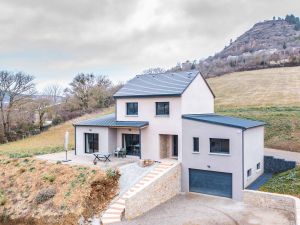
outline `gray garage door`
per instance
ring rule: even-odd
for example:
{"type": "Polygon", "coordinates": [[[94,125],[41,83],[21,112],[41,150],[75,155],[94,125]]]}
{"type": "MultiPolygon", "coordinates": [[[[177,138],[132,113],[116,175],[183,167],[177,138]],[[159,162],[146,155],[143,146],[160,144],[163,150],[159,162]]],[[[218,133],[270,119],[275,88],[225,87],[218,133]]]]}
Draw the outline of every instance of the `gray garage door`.
{"type": "Polygon", "coordinates": [[[232,174],[230,173],[226,173],[210,171],[205,170],[189,169],[189,191],[191,192],[195,192],[213,195],[232,198],[232,174]]]}

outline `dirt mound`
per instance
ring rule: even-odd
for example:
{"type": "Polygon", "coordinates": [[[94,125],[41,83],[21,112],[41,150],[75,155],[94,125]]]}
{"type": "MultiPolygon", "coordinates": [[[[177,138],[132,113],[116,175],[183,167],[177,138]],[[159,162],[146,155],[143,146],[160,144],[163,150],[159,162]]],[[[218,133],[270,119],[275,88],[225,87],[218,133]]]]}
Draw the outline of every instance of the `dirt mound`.
{"type": "Polygon", "coordinates": [[[84,167],[58,164],[51,164],[31,158],[19,159],[13,159],[6,157],[0,157],[0,224],[25,224],[35,225],[46,224],[69,224],[67,225],[77,224],[78,220],[81,216],[88,218],[104,209],[111,200],[116,194],[118,187],[119,172],[112,176],[108,176],[102,171],[84,167]]]}

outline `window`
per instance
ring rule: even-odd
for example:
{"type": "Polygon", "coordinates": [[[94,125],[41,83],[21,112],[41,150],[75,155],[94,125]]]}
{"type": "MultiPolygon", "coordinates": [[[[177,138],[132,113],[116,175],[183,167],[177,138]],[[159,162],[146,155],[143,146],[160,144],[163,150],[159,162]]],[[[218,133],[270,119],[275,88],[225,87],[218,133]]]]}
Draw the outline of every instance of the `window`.
{"type": "Polygon", "coordinates": [[[193,152],[199,152],[199,138],[198,137],[194,137],[193,140],[193,152]]]}
{"type": "Polygon", "coordinates": [[[230,150],[229,152],[229,139],[224,139],[210,138],[210,153],[214,153],[229,154],[230,150]]]}
{"type": "Polygon", "coordinates": [[[253,170],[249,169],[247,171],[247,177],[250,177],[252,175],[252,171],[253,170]]]}
{"type": "Polygon", "coordinates": [[[169,102],[156,102],[156,115],[169,115],[169,102]]]}
{"type": "Polygon", "coordinates": [[[256,168],[258,170],[262,169],[261,168],[261,164],[259,163],[257,163],[256,168]]]}
{"type": "Polygon", "coordinates": [[[126,103],[127,105],[127,115],[138,115],[138,103],[136,102],[129,102],[131,103],[126,103]]]}

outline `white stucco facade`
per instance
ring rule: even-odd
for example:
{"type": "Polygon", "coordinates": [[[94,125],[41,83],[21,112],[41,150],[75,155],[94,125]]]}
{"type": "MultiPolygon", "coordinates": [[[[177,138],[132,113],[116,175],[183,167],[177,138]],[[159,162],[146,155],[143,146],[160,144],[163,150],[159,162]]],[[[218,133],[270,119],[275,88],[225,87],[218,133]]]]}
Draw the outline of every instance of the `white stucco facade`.
{"type": "MultiPolygon", "coordinates": [[[[141,158],[159,161],[165,158],[175,158],[182,163],[182,191],[189,192],[189,169],[224,173],[232,175],[232,198],[236,200],[242,200],[243,190],[263,174],[263,162],[264,130],[263,126],[254,127],[249,129],[239,127],[229,126],[222,124],[191,120],[182,117],[185,115],[209,115],[214,113],[214,96],[208,85],[199,73],[189,84],[180,96],[142,96],[138,97],[130,96],[124,96],[116,98],[116,107],[114,120],[118,122],[147,122],[145,126],[106,126],[99,127],[95,126],[75,125],[76,133],[76,155],[85,154],[85,133],[95,133],[99,134],[99,152],[108,153],[112,153],[118,147],[124,147],[125,137],[139,135],[139,149],[141,158]],[[228,139],[230,148],[229,154],[222,154],[210,153],[210,138],[228,139]],[[169,115],[156,115],[156,102],[167,102],[169,105],[169,115]],[[127,115],[127,103],[137,103],[137,115],[127,115]],[[173,155],[169,152],[162,152],[162,149],[168,149],[172,146],[178,145],[178,155],[173,155]],[[199,152],[193,152],[193,137],[199,138],[199,152]],[[177,138],[177,144],[173,143],[175,135],[177,138]],[[246,172],[251,168],[251,176],[246,172]]],[[[170,74],[170,79],[180,79],[180,77],[173,78],[170,74]]],[[[148,77],[145,82],[151,84],[148,77]]],[[[154,75],[152,79],[156,79],[154,75]]]]}

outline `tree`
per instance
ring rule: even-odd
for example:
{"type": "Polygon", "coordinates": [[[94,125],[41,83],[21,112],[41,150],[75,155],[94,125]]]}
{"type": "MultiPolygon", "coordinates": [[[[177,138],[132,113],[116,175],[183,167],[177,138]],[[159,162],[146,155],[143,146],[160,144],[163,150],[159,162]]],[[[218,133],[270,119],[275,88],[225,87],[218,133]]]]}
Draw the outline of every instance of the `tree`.
{"type": "Polygon", "coordinates": [[[25,104],[30,100],[35,92],[35,84],[33,83],[34,77],[30,75],[20,72],[15,73],[7,71],[0,71],[0,98],[1,120],[2,125],[4,132],[4,136],[8,140],[11,129],[11,115],[12,111],[25,104]]]}
{"type": "Polygon", "coordinates": [[[164,73],[167,71],[165,69],[158,67],[154,67],[156,68],[150,68],[143,71],[142,74],[157,74],[164,73]]]}
{"type": "Polygon", "coordinates": [[[66,90],[69,92],[79,101],[79,106],[85,111],[89,108],[89,104],[91,99],[92,93],[93,93],[92,90],[95,84],[95,75],[91,73],[83,74],[85,73],[80,73],[73,79],[72,83],[70,83],[71,88],[66,90]]]}
{"type": "Polygon", "coordinates": [[[51,103],[51,102],[48,98],[44,97],[38,99],[36,99],[33,104],[34,106],[34,111],[36,112],[37,116],[37,121],[39,128],[40,132],[42,130],[45,122],[46,116],[50,109],[51,103]]]}
{"type": "Polygon", "coordinates": [[[60,97],[62,96],[63,90],[62,86],[58,84],[52,84],[48,86],[44,89],[43,94],[49,97],[51,100],[53,104],[57,104],[59,100],[60,97]]]}

